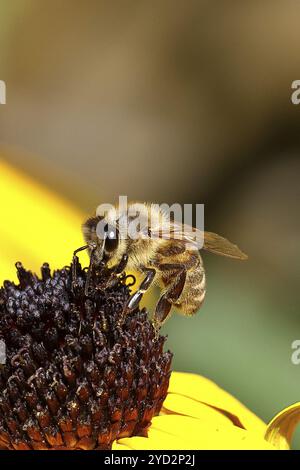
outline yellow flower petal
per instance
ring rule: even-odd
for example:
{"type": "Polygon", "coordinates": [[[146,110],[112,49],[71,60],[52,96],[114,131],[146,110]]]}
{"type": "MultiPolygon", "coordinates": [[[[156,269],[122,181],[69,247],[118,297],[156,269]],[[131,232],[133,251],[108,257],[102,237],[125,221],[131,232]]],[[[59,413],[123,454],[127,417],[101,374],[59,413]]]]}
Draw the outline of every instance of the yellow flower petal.
{"type": "Polygon", "coordinates": [[[16,279],[14,263],[19,260],[28,268],[38,272],[43,261],[48,261],[53,269],[69,263],[72,255],[72,250],[83,244],[80,227],[84,217],[79,211],[47,189],[43,187],[27,176],[13,169],[4,162],[0,160],[0,173],[1,177],[0,196],[2,202],[1,209],[2,222],[0,232],[1,253],[0,262],[0,280],[9,279],[16,279]]]}
{"type": "Polygon", "coordinates": [[[129,448],[127,445],[119,443],[118,441],[114,441],[112,445],[112,449],[113,451],[118,450],[130,450],[130,446],[129,448]]]}
{"type": "Polygon", "coordinates": [[[240,402],[228,393],[220,388],[215,383],[204,377],[194,374],[179,372],[173,372],[171,376],[169,388],[169,393],[174,393],[183,395],[205,403],[223,412],[232,419],[237,419],[236,423],[240,422],[244,428],[251,430],[251,429],[263,436],[266,430],[266,424],[246,407],[240,402]]]}
{"type": "Polygon", "coordinates": [[[265,435],[265,439],[274,446],[282,450],[288,450],[290,446],[294,432],[296,427],[300,421],[300,401],[288,407],[279,413],[272,419],[267,428],[265,435]]]}
{"type": "Polygon", "coordinates": [[[213,422],[209,422],[189,417],[170,415],[165,415],[153,418],[148,437],[136,437],[120,439],[113,449],[116,449],[118,445],[126,446],[131,449],[164,450],[172,450],[176,449],[185,450],[197,449],[202,450],[220,450],[224,449],[239,450],[255,449],[264,450],[274,450],[275,448],[261,437],[254,432],[250,432],[235,426],[219,426],[213,422]]]}
{"type": "Polygon", "coordinates": [[[166,413],[167,414],[171,412],[183,415],[201,419],[208,422],[212,421],[217,424],[224,425],[232,426],[232,422],[229,418],[212,407],[190,398],[173,393],[169,393],[166,398],[164,402],[163,407],[162,414],[166,413]]]}

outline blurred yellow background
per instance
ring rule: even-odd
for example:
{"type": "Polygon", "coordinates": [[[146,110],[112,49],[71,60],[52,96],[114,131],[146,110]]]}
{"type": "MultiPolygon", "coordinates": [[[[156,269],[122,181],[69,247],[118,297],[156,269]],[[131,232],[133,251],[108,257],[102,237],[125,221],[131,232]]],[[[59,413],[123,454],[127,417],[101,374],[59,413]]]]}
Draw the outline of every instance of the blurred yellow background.
{"type": "MultiPolygon", "coordinates": [[[[156,202],[205,203],[205,229],[227,236],[250,255],[247,264],[204,254],[208,280],[207,299],[199,314],[190,320],[174,315],[164,328],[169,337],[168,346],[175,352],[174,369],[195,372],[208,376],[241,400],[266,421],[283,408],[300,399],[300,367],[291,363],[291,343],[300,337],[299,287],[300,269],[299,231],[300,165],[299,155],[300,108],[291,104],[291,82],[300,78],[300,60],[297,45],[300,39],[299,19],[300,3],[290,0],[256,0],[212,2],[202,0],[152,2],[143,0],[106,1],[48,0],[14,0],[0,5],[0,77],[7,85],[7,105],[0,105],[0,192],[1,196],[0,255],[0,279],[15,277],[14,264],[18,259],[35,271],[46,259],[54,267],[69,263],[73,250],[82,243],[80,228],[82,220],[102,202],[115,202],[121,193],[132,199],[156,202]]],[[[296,437],[295,446],[300,446],[300,439],[296,437]]]]}

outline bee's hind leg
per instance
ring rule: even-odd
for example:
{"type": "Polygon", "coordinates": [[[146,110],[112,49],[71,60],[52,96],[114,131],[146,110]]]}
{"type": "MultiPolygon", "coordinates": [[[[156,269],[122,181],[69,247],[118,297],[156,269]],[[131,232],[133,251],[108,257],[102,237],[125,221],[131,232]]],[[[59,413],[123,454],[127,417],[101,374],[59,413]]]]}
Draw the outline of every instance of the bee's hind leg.
{"type": "Polygon", "coordinates": [[[133,310],[137,308],[141,299],[142,299],[143,294],[148,290],[152,283],[156,274],[156,270],[153,268],[148,268],[143,271],[146,271],[146,276],[140,285],[138,290],[130,297],[123,311],[118,323],[120,327],[123,323],[127,314],[128,313],[133,310]]]}
{"type": "Polygon", "coordinates": [[[167,319],[169,317],[172,306],[172,303],[167,299],[165,294],[163,295],[162,295],[158,302],[156,306],[155,312],[152,320],[152,324],[155,331],[155,336],[156,340],[158,338],[160,329],[163,324],[167,319]]]}
{"type": "Polygon", "coordinates": [[[155,312],[152,320],[156,335],[158,338],[158,334],[161,327],[169,317],[172,306],[177,302],[181,295],[183,291],[185,285],[187,272],[185,268],[181,265],[173,264],[164,264],[160,266],[160,270],[164,272],[165,282],[170,285],[160,298],[156,306],[155,312]],[[173,273],[177,271],[177,275],[173,273]]]}

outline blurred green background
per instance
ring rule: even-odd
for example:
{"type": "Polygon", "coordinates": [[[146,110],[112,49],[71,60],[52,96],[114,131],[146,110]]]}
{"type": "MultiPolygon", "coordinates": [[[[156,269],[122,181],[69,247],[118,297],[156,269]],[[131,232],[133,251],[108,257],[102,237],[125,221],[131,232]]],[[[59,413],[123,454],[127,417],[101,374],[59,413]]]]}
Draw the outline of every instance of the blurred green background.
{"type": "MultiPolygon", "coordinates": [[[[299,287],[300,267],[299,222],[300,172],[300,108],[291,104],[291,82],[300,78],[299,25],[300,3],[292,0],[196,1],[138,1],[16,0],[0,4],[0,78],[7,84],[7,104],[0,107],[0,145],[6,161],[24,171],[74,204],[88,215],[100,202],[115,202],[119,194],[127,194],[128,198],[156,202],[205,203],[206,229],[220,233],[235,241],[250,257],[246,264],[204,253],[208,282],[207,300],[197,316],[189,320],[175,314],[163,329],[169,335],[169,346],[175,353],[174,368],[206,375],[237,397],[266,421],[284,407],[300,399],[300,367],[291,363],[291,343],[300,337],[299,287]]],[[[299,436],[294,446],[300,448],[299,436]]]]}

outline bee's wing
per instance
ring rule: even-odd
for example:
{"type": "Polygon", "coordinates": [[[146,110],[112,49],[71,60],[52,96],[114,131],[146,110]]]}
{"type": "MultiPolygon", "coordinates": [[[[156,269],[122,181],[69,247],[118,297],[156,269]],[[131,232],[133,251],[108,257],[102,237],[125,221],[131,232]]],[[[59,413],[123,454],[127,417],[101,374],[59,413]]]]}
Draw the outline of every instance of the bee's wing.
{"type": "Polygon", "coordinates": [[[151,235],[158,238],[183,240],[192,247],[199,249],[204,249],[213,253],[224,256],[236,259],[244,260],[249,257],[239,249],[238,246],[232,243],[225,238],[217,234],[210,232],[202,231],[186,224],[180,224],[175,222],[171,222],[164,227],[151,228],[151,235]]]}
{"type": "Polygon", "coordinates": [[[239,247],[220,235],[210,232],[204,232],[204,240],[203,249],[224,256],[241,260],[245,260],[249,257],[239,249],[239,247]]]}

